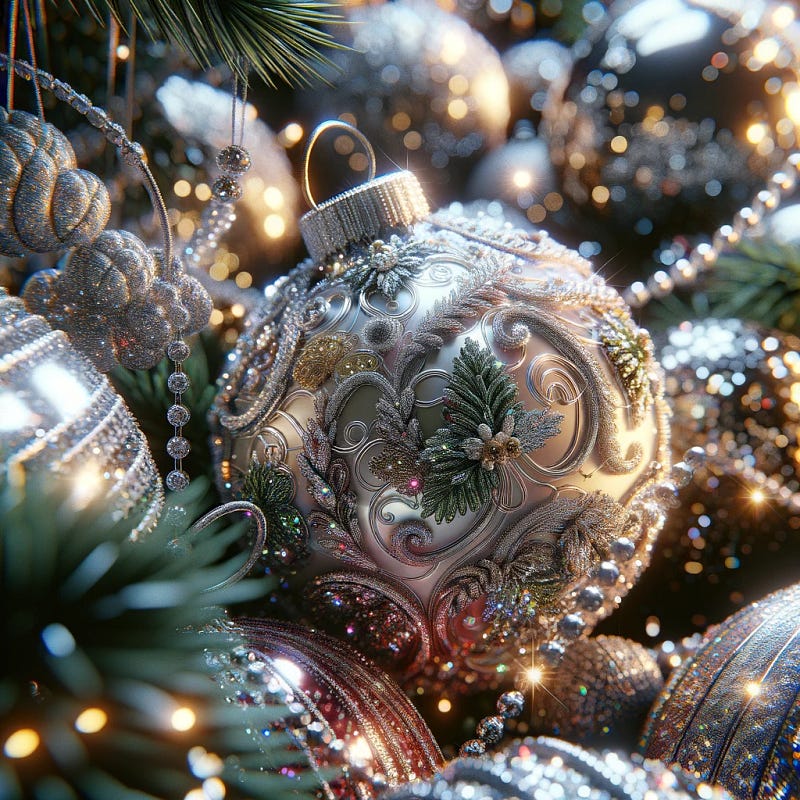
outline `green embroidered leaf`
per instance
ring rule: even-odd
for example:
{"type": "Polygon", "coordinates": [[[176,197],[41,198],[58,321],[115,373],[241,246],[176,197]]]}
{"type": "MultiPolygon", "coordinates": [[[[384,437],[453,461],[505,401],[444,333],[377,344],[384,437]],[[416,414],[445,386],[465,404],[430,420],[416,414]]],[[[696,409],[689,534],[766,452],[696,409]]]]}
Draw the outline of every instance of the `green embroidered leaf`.
{"type": "Polygon", "coordinates": [[[525,411],[517,400],[518,390],[512,378],[488,348],[481,348],[471,339],[467,339],[458,356],[454,360],[452,377],[443,394],[445,407],[443,414],[446,424],[427,440],[421,458],[428,465],[422,502],[422,516],[435,516],[436,522],[450,521],[457,515],[477,510],[488,502],[500,481],[498,470],[507,460],[541,447],[547,439],[559,433],[562,416],[546,410],[525,411]]]}
{"type": "Polygon", "coordinates": [[[248,471],[242,485],[241,496],[258,506],[265,515],[267,530],[266,541],[263,554],[269,563],[293,561],[306,556],[308,536],[306,525],[301,513],[291,502],[295,491],[294,480],[291,475],[268,464],[253,464],[248,471]]]}

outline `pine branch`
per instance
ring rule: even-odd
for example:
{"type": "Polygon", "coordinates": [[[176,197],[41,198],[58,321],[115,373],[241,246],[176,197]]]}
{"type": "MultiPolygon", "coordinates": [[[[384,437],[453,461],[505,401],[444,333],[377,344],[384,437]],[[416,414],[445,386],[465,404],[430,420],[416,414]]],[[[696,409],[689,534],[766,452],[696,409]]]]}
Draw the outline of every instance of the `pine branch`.
{"type": "Polygon", "coordinates": [[[132,522],[112,523],[101,501],[81,510],[70,483],[58,484],[51,475],[44,482],[31,481],[21,490],[7,485],[0,488],[0,635],[8,658],[0,678],[3,742],[15,730],[29,730],[34,749],[28,758],[0,759],[0,794],[7,799],[51,796],[50,787],[57,787],[58,796],[105,800],[109,798],[177,798],[200,789],[203,778],[215,774],[226,783],[228,798],[280,796],[297,791],[297,797],[315,797],[314,787],[299,788],[296,781],[277,774],[259,775],[266,757],[272,768],[299,762],[289,742],[248,736],[247,729],[272,729],[290,713],[279,701],[244,708],[228,701],[237,686],[220,686],[217,662],[244,645],[241,635],[224,622],[227,614],[220,605],[262,597],[273,587],[264,577],[211,593],[203,591],[236,570],[241,555],[220,564],[228,547],[241,536],[241,523],[221,530],[206,529],[186,543],[186,526],[211,503],[207,482],[197,481],[178,497],[180,505],[167,508],[157,529],[140,542],[128,541],[132,522]],[[193,769],[191,748],[201,742],[207,758],[201,769],[193,769]],[[185,732],[172,715],[179,707],[192,710],[185,732]]]}
{"type": "MultiPolygon", "coordinates": [[[[127,25],[131,11],[151,37],[161,36],[188,52],[202,68],[210,67],[215,59],[222,59],[231,70],[242,78],[246,78],[244,64],[248,64],[268,85],[275,86],[277,79],[291,85],[305,84],[318,76],[320,67],[332,66],[330,60],[320,54],[320,49],[342,47],[323,26],[343,21],[335,11],[338,5],[320,0],[191,0],[82,0],[83,4],[101,25],[110,12],[121,26],[127,25]]],[[[74,7],[79,0],[70,0],[74,7]]]]}

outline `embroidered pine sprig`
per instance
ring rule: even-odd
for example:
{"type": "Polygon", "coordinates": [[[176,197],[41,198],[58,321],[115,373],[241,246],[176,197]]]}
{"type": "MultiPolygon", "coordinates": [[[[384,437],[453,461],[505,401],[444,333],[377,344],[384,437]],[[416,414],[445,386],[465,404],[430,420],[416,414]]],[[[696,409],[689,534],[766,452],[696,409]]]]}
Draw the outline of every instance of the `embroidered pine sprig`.
{"type": "Polygon", "coordinates": [[[263,511],[267,524],[266,541],[263,554],[268,564],[283,564],[301,559],[308,555],[308,532],[302,515],[292,502],[295,491],[294,479],[290,474],[278,469],[272,465],[254,463],[248,471],[243,482],[241,493],[242,498],[254,503],[263,511]]]}
{"type": "Polygon", "coordinates": [[[444,392],[445,409],[443,413],[446,424],[427,440],[421,458],[429,466],[422,503],[423,516],[435,515],[436,522],[450,521],[458,514],[476,511],[491,499],[492,490],[499,486],[498,468],[522,454],[539,448],[551,437],[559,433],[562,416],[546,410],[525,411],[517,400],[518,388],[489,348],[480,348],[472,339],[467,339],[458,356],[454,360],[452,377],[444,392]]]}

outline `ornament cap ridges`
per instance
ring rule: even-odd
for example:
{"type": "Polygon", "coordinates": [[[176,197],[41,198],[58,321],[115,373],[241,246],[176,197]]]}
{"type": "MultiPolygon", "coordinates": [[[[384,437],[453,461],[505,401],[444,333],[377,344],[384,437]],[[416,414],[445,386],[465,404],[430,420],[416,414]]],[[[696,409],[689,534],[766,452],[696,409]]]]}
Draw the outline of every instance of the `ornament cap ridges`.
{"type": "Polygon", "coordinates": [[[428,201],[416,177],[409,171],[399,171],[367,182],[327,200],[305,214],[300,220],[299,224],[302,237],[313,260],[318,263],[353,244],[367,242],[378,239],[386,230],[410,226],[426,218],[430,212],[428,201]]]}

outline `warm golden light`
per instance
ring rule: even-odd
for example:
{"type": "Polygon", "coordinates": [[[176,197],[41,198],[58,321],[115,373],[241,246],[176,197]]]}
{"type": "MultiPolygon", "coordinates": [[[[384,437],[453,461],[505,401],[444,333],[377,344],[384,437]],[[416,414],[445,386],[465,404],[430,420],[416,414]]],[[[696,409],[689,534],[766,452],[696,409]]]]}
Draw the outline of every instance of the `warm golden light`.
{"type": "Polygon", "coordinates": [[[481,73],[472,83],[472,93],[477,103],[479,112],[486,120],[499,121],[505,124],[509,117],[508,94],[508,83],[505,74],[499,70],[481,73]]]}
{"type": "Polygon", "coordinates": [[[9,736],[4,745],[4,752],[7,757],[12,758],[25,758],[31,755],[37,748],[40,742],[39,736],[33,729],[25,728],[16,731],[9,736]]]}
{"type": "Polygon", "coordinates": [[[205,183],[199,183],[195,188],[195,195],[197,199],[203,202],[207,201],[211,198],[212,194],[210,187],[205,183]]]}
{"type": "Polygon", "coordinates": [[[761,122],[751,124],[747,129],[746,136],[751,144],[757,145],[764,139],[768,132],[767,125],[761,122]]]}
{"type": "Polygon", "coordinates": [[[468,104],[461,98],[455,98],[448,103],[448,113],[453,119],[458,120],[463,119],[468,114],[468,104]]]}
{"type": "Polygon", "coordinates": [[[286,227],[285,222],[281,216],[277,214],[270,214],[265,219],[263,224],[264,230],[268,237],[275,239],[279,238],[284,235],[286,227]]]}
{"type": "Polygon", "coordinates": [[[446,698],[441,698],[438,703],[438,710],[442,713],[446,713],[450,712],[452,708],[452,704],[450,700],[446,698]]]}
{"type": "Polygon", "coordinates": [[[174,729],[181,732],[190,730],[196,724],[196,716],[193,710],[187,707],[181,707],[174,711],[171,718],[171,724],[174,729]]]}
{"type": "Polygon", "coordinates": [[[613,137],[610,143],[610,147],[613,152],[619,154],[623,153],[627,150],[628,144],[627,140],[624,136],[618,135],[613,137]]]}
{"type": "Polygon", "coordinates": [[[81,712],[74,723],[75,727],[79,732],[89,734],[96,733],[104,728],[107,722],[107,715],[102,709],[94,707],[90,707],[81,712]]]}
{"type": "Polygon", "coordinates": [[[753,53],[756,59],[765,64],[773,61],[780,51],[780,43],[775,39],[770,37],[760,41],[755,45],[753,53]]]}
{"type": "Polygon", "coordinates": [[[512,181],[515,186],[520,189],[525,189],[531,186],[533,182],[533,175],[527,170],[516,170],[512,176],[512,181]]]}
{"type": "Polygon", "coordinates": [[[544,675],[543,670],[539,667],[534,666],[530,668],[526,671],[526,676],[530,684],[535,685],[541,683],[544,675]]]}
{"type": "Polygon", "coordinates": [[[459,33],[450,31],[444,34],[440,56],[440,60],[447,65],[453,65],[463,58],[466,52],[467,43],[463,36],[459,33]]]}
{"type": "Polygon", "coordinates": [[[765,499],[765,495],[762,490],[756,489],[751,493],[751,499],[756,503],[762,503],[765,499]]]}
{"type": "Polygon", "coordinates": [[[184,179],[176,181],[173,187],[173,191],[176,196],[181,197],[187,197],[191,192],[191,186],[189,182],[184,179]]]}
{"type": "Polygon", "coordinates": [[[787,93],[785,100],[786,113],[794,124],[800,124],[800,89],[796,88],[787,93]]]}
{"type": "Polygon", "coordinates": [[[607,187],[600,185],[594,187],[592,191],[592,198],[595,203],[602,205],[608,202],[610,195],[610,193],[607,187]]]}
{"type": "Polygon", "coordinates": [[[795,19],[795,10],[789,5],[782,5],[775,9],[772,15],[772,22],[779,28],[784,28],[789,26],[795,19]]]}
{"type": "Polygon", "coordinates": [[[304,136],[304,131],[302,126],[295,122],[293,122],[286,125],[284,129],[279,133],[279,138],[284,146],[292,146],[298,143],[304,136]]]}
{"type": "Polygon", "coordinates": [[[745,693],[751,697],[757,697],[761,692],[761,683],[754,681],[750,681],[745,684],[745,693]]]}

